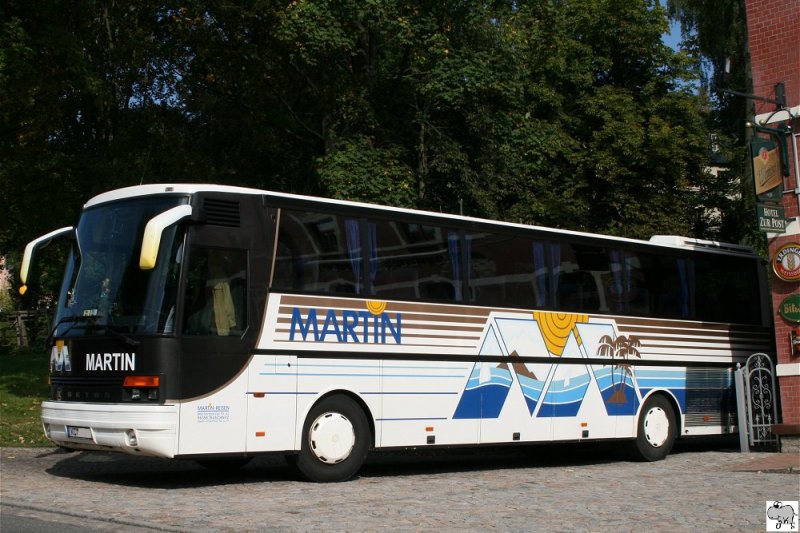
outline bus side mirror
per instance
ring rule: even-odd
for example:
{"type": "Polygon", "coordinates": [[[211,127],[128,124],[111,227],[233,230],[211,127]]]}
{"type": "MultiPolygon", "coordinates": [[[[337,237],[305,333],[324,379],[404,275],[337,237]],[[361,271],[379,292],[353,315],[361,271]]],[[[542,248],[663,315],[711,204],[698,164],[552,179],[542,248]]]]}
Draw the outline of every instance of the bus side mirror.
{"type": "Polygon", "coordinates": [[[192,214],[192,207],[189,205],[181,205],[172,208],[154,217],[147,222],[143,236],[139,264],[140,269],[145,270],[151,270],[155,267],[162,234],[167,227],[192,214]]]}
{"type": "Polygon", "coordinates": [[[47,245],[54,238],[67,234],[74,234],[74,227],[70,226],[55,230],[33,240],[27,244],[24,250],[23,257],[19,273],[21,285],[19,291],[21,295],[24,295],[27,289],[27,283],[34,254],[37,248],[47,245]]]}

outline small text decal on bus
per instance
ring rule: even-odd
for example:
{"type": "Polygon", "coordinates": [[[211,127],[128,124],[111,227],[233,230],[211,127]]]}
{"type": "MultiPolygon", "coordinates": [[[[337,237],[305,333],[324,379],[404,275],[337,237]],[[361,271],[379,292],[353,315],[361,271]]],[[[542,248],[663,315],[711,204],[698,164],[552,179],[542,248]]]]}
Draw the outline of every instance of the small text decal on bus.
{"type": "Polygon", "coordinates": [[[228,422],[230,421],[230,406],[226,405],[215,405],[211,403],[207,405],[201,405],[197,407],[197,423],[205,423],[228,422]]]}
{"type": "Polygon", "coordinates": [[[95,371],[131,371],[135,370],[135,363],[136,353],[125,353],[115,352],[113,353],[86,353],[86,370],[95,371]]]}
{"type": "Polygon", "coordinates": [[[401,344],[401,313],[394,313],[394,320],[389,313],[383,312],[386,305],[376,306],[371,302],[367,302],[368,311],[341,310],[338,315],[334,309],[323,310],[319,312],[314,308],[310,308],[306,316],[302,317],[300,309],[293,307],[289,340],[294,341],[298,332],[304,342],[311,333],[314,341],[334,340],[343,343],[351,342],[356,343],[364,343],[387,344],[387,338],[397,344],[401,344]],[[318,318],[325,312],[324,321],[320,329],[318,318]]]}

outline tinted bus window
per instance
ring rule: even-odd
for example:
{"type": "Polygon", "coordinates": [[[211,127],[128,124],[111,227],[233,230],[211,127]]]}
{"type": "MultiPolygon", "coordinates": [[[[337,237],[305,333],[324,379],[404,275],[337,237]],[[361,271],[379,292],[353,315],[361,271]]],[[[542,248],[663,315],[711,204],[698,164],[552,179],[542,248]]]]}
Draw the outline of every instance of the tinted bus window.
{"type": "Polygon", "coordinates": [[[629,299],[631,303],[628,311],[633,314],[651,315],[662,318],[677,318],[688,319],[691,315],[691,296],[692,292],[689,260],[660,254],[638,252],[628,254],[631,258],[627,267],[631,274],[630,292],[629,299]]]}
{"type": "Polygon", "coordinates": [[[470,288],[471,301],[479,305],[530,308],[542,308],[549,304],[549,283],[546,242],[499,234],[477,233],[466,235],[465,242],[468,256],[467,273],[467,281],[470,288]]]}
{"type": "Polygon", "coordinates": [[[698,291],[695,300],[697,319],[705,321],[743,323],[756,324],[760,323],[760,301],[758,288],[757,265],[755,261],[741,258],[731,257],[720,258],[720,256],[706,257],[699,254],[695,256],[694,269],[698,291]]]}
{"type": "Polygon", "coordinates": [[[276,258],[272,286],[277,290],[313,291],[337,294],[362,294],[362,260],[360,226],[356,219],[321,213],[283,210],[281,214],[276,258]]]}
{"type": "Polygon", "coordinates": [[[622,290],[622,278],[612,276],[609,255],[605,248],[591,245],[564,243],[554,243],[551,248],[553,263],[559,265],[551,272],[556,290],[556,306],[560,311],[607,312],[611,310],[606,295],[606,287],[612,292],[622,290]],[[618,283],[620,287],[611,287],[618,283]]]}
{"type": "Polygon", "coordinates": [[[610,277],[606,287],[609,310],[614,313],[625,314],[645,314],[651,312],[652,298],[651,284],[655,282],[656,273],[650,268],[645,268],[641,255],[627,250],[611,250],[609,254],[610,262],[610,277]]]}
{"type": "Polygon", "coordinates": [[[458,232],[443,228],[422,224],[379,220],[367,223],[369,254],[370,283],[373,294],[386,299],[399,298],[416,298],[446,301],[462,301],[462,263],[458,232]]]}

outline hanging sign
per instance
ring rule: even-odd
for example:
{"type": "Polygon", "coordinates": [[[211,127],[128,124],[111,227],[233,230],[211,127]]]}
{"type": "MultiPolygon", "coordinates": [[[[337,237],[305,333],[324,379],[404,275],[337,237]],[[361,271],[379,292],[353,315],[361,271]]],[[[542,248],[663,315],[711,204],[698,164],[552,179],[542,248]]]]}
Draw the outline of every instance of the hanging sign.
{"type": "Polygon", "coordinates": [[[800,294],[794,294],[787,297],[780,303],[778,311],[781,317],[790,322],[800,323],[800,294]]]}
{"type": "Polygon", "coordinates": [[[783,180],[781,172],[780,158],[776,144],[770,140],[757,137],[751,137],[750,148],[756,195],[760,201],[781,201],[783,180]]]}
{"type": "Polygon", "coordinates": [[[776,204],[757,204],[757,213],[759,230],[774,233],[785,233],[787,220],[786,222],[784,207],[776,204]]]}
{"type": "Polygon", "coordinates": [[[800,244],[796,243],[788,243],[778,249],[773,258],[773,269],[776,275],[781,279],[785,281],[800,281],[800,244]]]}

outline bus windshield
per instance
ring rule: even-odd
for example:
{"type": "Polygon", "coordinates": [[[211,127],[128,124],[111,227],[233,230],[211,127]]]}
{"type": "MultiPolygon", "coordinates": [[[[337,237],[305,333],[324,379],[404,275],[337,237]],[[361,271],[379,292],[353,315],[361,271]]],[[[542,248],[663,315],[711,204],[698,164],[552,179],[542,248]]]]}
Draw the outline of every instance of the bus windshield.
{"type": "Polygon", "coordinates": [[[176,224],[163,232],[156,269],[140,270],[139,263],[142,237],[146,223],[155,216],[175,206],[188,202],[188,197],[167,196],[126,200],[92,207],[83,212],[76,231],[77,238],[70,252],[59,299],[53,334],[57,337],[85,335],[102,335],[109,332],[128,334],[170,334],[174,332],[174,323],[180,265],[183,254],[183,233],[176,224]]]}

